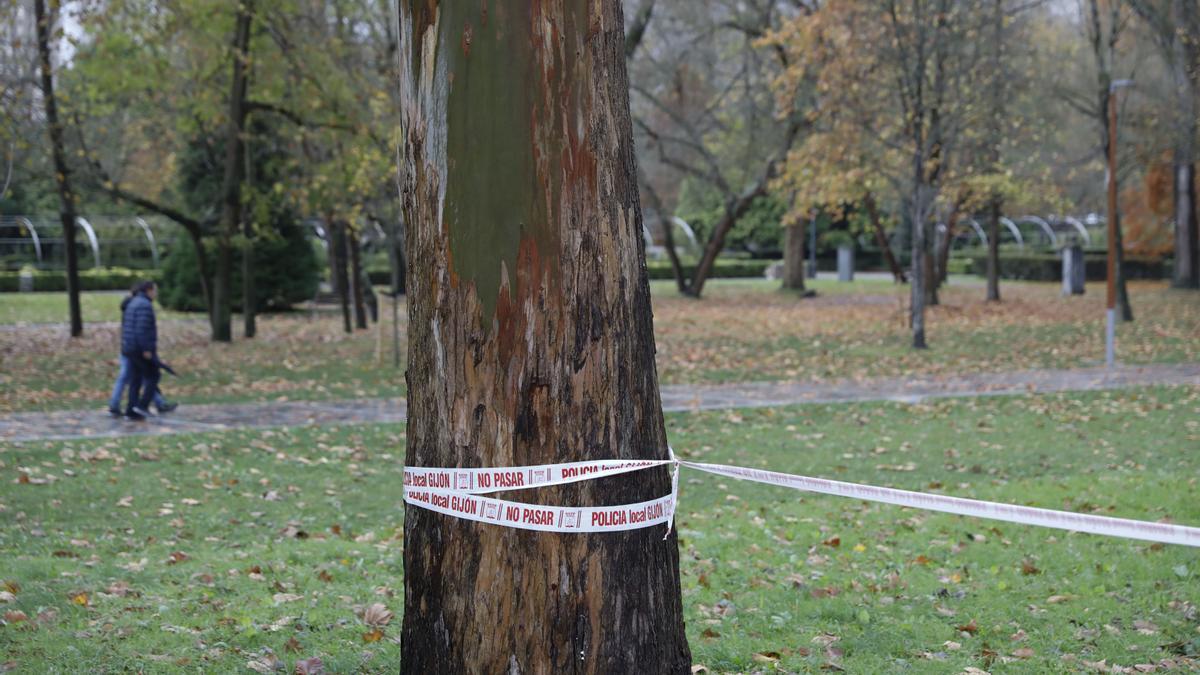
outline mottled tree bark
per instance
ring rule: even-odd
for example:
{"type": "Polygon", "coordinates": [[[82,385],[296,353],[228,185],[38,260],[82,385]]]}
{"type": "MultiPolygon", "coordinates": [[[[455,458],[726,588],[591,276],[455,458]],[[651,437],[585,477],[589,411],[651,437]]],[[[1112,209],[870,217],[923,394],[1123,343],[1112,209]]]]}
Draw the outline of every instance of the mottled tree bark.
{"type": "MultiPolygon", "coordinates": [[[[621,6],[614,0],[584,3],[565,0],[453,3],[401,1],[402,196],[407,228],[409,323],[407,464],[419,466],[504,466],[608,458],[662,458],[668,456],[658,391],[625,71],[621,6]]],[[[402,633],[402,668],[411,673],[689,672],[690,660],[681,615],[677,541],[659,528],[600,534],[553,534],[517,530],[461,520],[409,506],[405,516],[405,612],[402,633]]],[[[500,496],[545,504],[609,505],[649,499],[669,492],[668,472],[656,469],[622,477],[500,496]]]]}
{"type": "Polygon", "coordinates": [[[79,337],[83,334],[78,267],[78,254],[76,248],[76,196],[72,188],[70,170],[67,164],[63,128],[58,112],[54,88],[50,46],[51,18],[47,12],[44,0],[35,0],[34,5],[42,92],[51,144],[56,182],[60,200],[60,218],[63,230],[67,270],[67,288],[71,337],[79,337]]]}
{"type": "Polygon", "coordinates": [[[784,256],[782,283],[782,288],[803,291],[805,287],[804,280],[804,259],[805,251],[804,242],[806,234],[803,220],[787,225],[785,229],[784,256]]]}

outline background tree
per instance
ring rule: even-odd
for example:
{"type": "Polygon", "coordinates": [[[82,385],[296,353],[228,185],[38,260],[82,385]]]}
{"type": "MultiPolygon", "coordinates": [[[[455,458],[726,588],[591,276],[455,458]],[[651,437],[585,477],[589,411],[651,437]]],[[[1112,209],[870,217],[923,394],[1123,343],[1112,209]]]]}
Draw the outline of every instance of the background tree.
{"type": "Polygon", "coordinates": [[[1127,0],[1129,5],[1149,29],[1158,48],[1169,75],[1169,81],[1174,94],[1167,117],[1171,120],[1174,178],[1173,182],[1175,235],[1173,285],[1180,288],[1200,289],[1200,250],[1198,250],[1195,159],[1200,112],[1200,7],[1193,0],[1127,0]]]}
{"type": "MultiPolygon", "coordinates": [[[[666,457],[666,443],[654,365],[649,289],[646,278],[626,82],[622,18],[617,1],[584,4],[558,1],[491,4],[401,2],[400,29],[403,200],[407,230],[410,350],[407,464],[419,466],[502,466],[616,457],[666,457]]],[[[688,673],[691,663],[682,625],[677,542],[660,531],[638,530],[612,536],[547,534],[492,527],[409,507],[405,520],[405,606],[402,665],[409,672],[544,672],[578,670],[688,673]]],[[[626,479],[541,490],[533,498],[561,504],[615,504],[665,494],[669,488],[665,470],[626,479]]]]}
{"type": "Polygon", "coordinates": [[[36,23],[42,94],[60,203],[60,219],[63,232],[67,266],[67,288],[70,322],[70,333],[72,337],[79,337],[83,334],[76,240],[76,223],[77,215],[76,195],[72,187],[71,170],[67,163],[64,136],[64,125],[60,119],[54,85],[53,60],[50,44],[55,22],[54,17],[47,10],[45,0],[34,0],[34,16],[36,23]]]}

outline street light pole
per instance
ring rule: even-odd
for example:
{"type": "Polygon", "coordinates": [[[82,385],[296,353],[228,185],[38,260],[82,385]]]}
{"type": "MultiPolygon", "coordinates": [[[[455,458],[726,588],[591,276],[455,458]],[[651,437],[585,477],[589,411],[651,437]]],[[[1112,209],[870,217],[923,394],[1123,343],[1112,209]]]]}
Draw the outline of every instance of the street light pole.
{"type": "Polygon", "coordinates": [[[1132,80],[1117,80],[1110,83],[1108,103],[1108,169],[1107,192],[1107,299],[1105,345],[1107,368],[1113,368],[1115,360],[1116,286],[1116,245],[1117,237],[1116,232],[1118,213],[1117,178],[1117,112],[1116,93],[1118,89],[1132,85],[1132,80]]]}

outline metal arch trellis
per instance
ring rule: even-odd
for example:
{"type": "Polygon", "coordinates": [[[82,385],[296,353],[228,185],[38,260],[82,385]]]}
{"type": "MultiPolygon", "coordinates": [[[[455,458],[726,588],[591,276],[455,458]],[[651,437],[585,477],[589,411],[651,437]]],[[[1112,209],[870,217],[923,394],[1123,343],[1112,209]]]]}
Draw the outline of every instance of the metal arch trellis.
{"type": "Polygon", "coordinates": [[[1076,229],[1080,234],[1084,241],[1085,245],[1091,245],[1091,239],[1090,234],[1085,226],[1076,218],[1069,216],[1064,216],[1062,221],[1076,228],[1076,229]]]}
{"type": "Polygon", "coordinates": [[[1000,217],[999,219],[1000,223],[1004,225],[1012,233],[1019,248],[1024,248],[1024,240],[1019,229],[1012,220],[1006,217],[1000,217]]]}
{"type": "Polygon", "coordinates": [[[88,237],[93,253],[95,265],[97,269],[102,267],[100,251],[97,237],[93,228],[87,219],[80,216],[76,218],[76,223],[84,230],[88,237]]]}
{"type": "Polygon", "coordinates": [[[1048,237],[1052,247],[1058,248],[1058,238],[1047,221],[1037,216],[1027,215],[1016,219],[1017,223],[1027,222],[1036,224],[1048,237]]]}
{"type": "Polygon", "coordinates": [[[135,221],[141,228],[145,234],[150,245],[153,264],[155,268],[159,268],[159,253],[157,244],[155,238],[151,229],[144,219],[140,217],[135,217],[135,221]]]}
{"type": "Polygon", "coordinates": [[[18,220],[24,223],[25,226],[28,230],[33,241],[34,245],[37,262],[41,263],[43,259],[43,254],[40,237],[35,227],[30,219],[19,215],[18,220]]]}

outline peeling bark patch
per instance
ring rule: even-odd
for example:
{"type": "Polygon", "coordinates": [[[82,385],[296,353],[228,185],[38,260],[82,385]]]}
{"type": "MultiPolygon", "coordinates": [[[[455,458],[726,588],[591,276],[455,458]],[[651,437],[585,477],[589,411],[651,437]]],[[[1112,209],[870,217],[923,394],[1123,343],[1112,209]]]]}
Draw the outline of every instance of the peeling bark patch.
{"type": "Polygon", "coordinates": [[[462,47],[464,57],[470,57],[471,46],[473,37],[473,29],[471,23],[467,22],[464,27],[461,42],[461,49],[462,47]]]}

